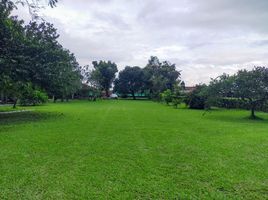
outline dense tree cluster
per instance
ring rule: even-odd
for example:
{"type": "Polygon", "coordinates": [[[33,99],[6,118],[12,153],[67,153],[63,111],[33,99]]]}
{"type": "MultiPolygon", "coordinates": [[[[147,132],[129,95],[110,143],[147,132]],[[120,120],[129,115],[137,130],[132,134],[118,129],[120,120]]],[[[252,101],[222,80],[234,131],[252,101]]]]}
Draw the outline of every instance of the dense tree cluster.
{"type": "Polygon", "coordinates": [[[127,66],[126,68],[119,73],[119,77],[115,80],[115,84],[114,91],[123,94],[131,94],[134,100],[135,98],[135,93],[139,92],[142,93],[146,92],[150,98],[155,99],[159,99],[161,95],[160,94],[166,90],[174,90],[174,88],[179,82],[180,72],[176,70],[175,64],[172,64],[167,61],[162,62],[161,63],[157,57],[152,56],[149,60],[147,65],[142,69],[136,66],[132,67],[127,66]]]}
{"type": "Polygon", "coordinates": [[[81,79],[80,67],[74,55],[60,45],[57,40],[59,36],[52,24],[44,22],[39,24],[35,22],[31,22],[27,25],[24,25],[24,22],[16,17],[10,15],[15,6],[11,1],[6,0],[2,0],[0,4],[0,85],[1,97],[3,102],[8,97],[13,99],[15,106],[18,99],[22,98],[23,92],[26,87],[29,92],[29,87],[33,87],[33,91],[38,90],[45,92],[50,96],[63,99],[74,93],[80,87],[81,79]]]}
{"type": "Polygon", "coordinates": [[[152,56],[149,60],[147,65],[143,68],[136,66],[133,67],[127,66],[121,71],[119,73],[116,79],[116,73],[118,72],[116,64],[110,61],[106,62],[107,61],[96,61],[92,62],[93,68],[91,71],[89,66],[84,66],[82,73],[84,75],[86,83],[90,86],[90,90],[88,93],[94,89],[96,94],[98,90],[98,94],[103,91],[105,92],[105,96],[108,97],[110,96],[109,91],[113,86],[113,91],[123,97],[131,96],[135,100],[137,94],[145,96],[150,98],[159,100],[161,96],[161,93],[168,89],[173,91],[180,82],[180,72],[176,70],[175,64],[170,64],[168,61],[160,62],[158,58],[152,56]]]}

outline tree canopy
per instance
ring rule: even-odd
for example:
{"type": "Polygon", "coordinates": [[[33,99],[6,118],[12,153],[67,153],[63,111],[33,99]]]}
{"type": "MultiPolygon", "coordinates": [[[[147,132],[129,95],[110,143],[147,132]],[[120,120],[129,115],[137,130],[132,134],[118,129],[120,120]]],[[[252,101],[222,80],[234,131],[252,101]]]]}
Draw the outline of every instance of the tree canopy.
{"type": "Polygon", "coordinates": [[[27,25],[24,25],[24,22],[16,17],[10,15],[15,6],[11,1],[3,0],[0,4],[0,58],[0,88],[1,92],[13,98],[15,104],[22,94],[22,88],[30,83],[33,88],[39,88],[47,92],[50,96],[54,96],[64,98],[73,93],[80,87],[81,79],[80,67],[73,54],[61,46],[57,40],[59,36],[56,30],[52,24],[45,22],[39,24],[35,22],[31,22],[27,25]]]}
{"type": "Polygon", "coordinates": [[[89,80],[90,82],[94,82],[97,87],[101,90],[104,90],[107,98],[108,96],[109,98],[109,89],[110,89],[115,78],[115,76],[118,71],[117,66],[116,64],[111,62],[112,61],[105,62],[107,61],[102,61],[96,62],[98,61],[94,61],[92,62],[93,66],[93,70],[91,72],[89,76],[89,80]]]}
{"type": "Polygon", "coordinates": [[[160,93],[168,89],[172,90],[174,85],[178,83],[177,82],[180,77],[180,72],[176,70],[176,65],[169,62],[168,61],[160,62],[158,58],[154,56],[153,56],[149,59],[148,63],[144,69],[145,78],[146,82],[146,87],[150,92],[152,98],[158,98],[160,93]]]}
{"type": "Polygon", "coordinates": [[[144,89],[145,82],[144,78],[144,74],[143,70],[139,67],[135,66],[136,67],[132,67],[127,66],[125,69],[119,72],[119,76],[115,81],[114,91],[124,95],[131,94],[134,100],[135,98],[136,100],[135,93],[140,92],[144,89]]]}
{"type": "Polygon", "coordinates": [[[230,76],[225,74],[211,81],[208,92],[210,98],[214,99],[226,97],[224,98],[236,98],[248,103],[251,111],[251,118],[256,118],[255,113],[256,108],[260,108],[266,104],[268,99],[268,69],[264,67],[256,67],[252,70],[240,70],[237,74],[230,76]]]}

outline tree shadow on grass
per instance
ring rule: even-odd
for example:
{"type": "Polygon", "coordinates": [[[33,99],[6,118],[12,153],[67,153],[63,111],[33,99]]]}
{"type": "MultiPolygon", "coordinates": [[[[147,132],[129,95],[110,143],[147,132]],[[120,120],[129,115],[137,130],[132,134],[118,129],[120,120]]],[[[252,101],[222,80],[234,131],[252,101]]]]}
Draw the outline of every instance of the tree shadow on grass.
{"type": "Polygon", "coordinates": [[[218,112],[214,114],[214,111],[202,116],[205,117],[207,119],[215,121],[229,122],[236,123],[260,123],[267,124],[268,122],[268,118],[266,113],[262,113],[257,116],[255,117],[257,118],[251,118],[248,113],[248,115],[246,114],[244,115],[240,114],[222,113],[218,112]]]}
{"type": "Polygon", "coordinates": [[[44,112],[31,111],[27,112],[21,112],[17,113],[1,114],[0,112],[0,126],[4,126],[15,125],[33,122],[37,122],[45,120],[55,119],[63,117],[63,113],[51,112],[44,112]]]}

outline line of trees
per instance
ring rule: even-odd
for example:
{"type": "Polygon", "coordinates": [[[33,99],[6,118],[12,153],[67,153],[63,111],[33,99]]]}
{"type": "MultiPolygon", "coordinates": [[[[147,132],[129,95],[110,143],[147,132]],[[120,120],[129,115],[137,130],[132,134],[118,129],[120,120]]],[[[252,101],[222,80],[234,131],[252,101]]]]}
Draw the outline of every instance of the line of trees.
{"type": "MultiPolygon", "coordinates": [[[[199,109],[207,109],[213,106],[232,108],[245,108],[251,110],[251,118],[256,118],[255,113],[256,110],[266,110],[268,99],[268,69],[264,67],[256,67],[252,70],[241,70],[237,73],[233,75],[224,74],[214,79],[207,85],[203,84],[197,85],[193,91],[189,93],[184,93],[185,84],[180,79],[180,71],[177,71],[175,65],[167,61],[161,62],[157,57],[152,56],[144,68],[127,66],[116,76],[118,70],[116,64],[110,61],[93,61],[93,70],[89,70],[89,66],[81,68],[76,60],[75,56],[68,50],[64,48],[57,40],[59,36],[53,25],[43,21],[39,23],[33,21],[26,25],[23,20],[19,20],[16,16],[11,16],[11,12],[16,8],[15,4],[9,0],[2,0],[0,3],[0,101],[5,103],[8,99],[13,101],[14,108],[19,100],[22,105],[37,104],[47,101],[48,97],[53,97],[55,101],[58,99],[64,100],[69,98],[75,94],[79,88],[82,94],[89,95],[95,99],[104,91],[106,96],[109,97],[111,88],[113,87],[113,91],[124,96],[130,95],[136,100],[136,93],[144,94],[152,99],[162,100],[168,104],[172,103],[176,108],[181,102],[185,102],[190,108],[199,109]],[[85,87],[81,87],[83,80],[87,83],[85,87]]],[[[55,6],[57,0],[50,0],[49,3],[51,7],[55,6]]],[[[28,4],[29,6],[34,8],[38,6],[28,4]]],[[[19,4],[26,1],[20,0],[19,4]]]]}
{"type": "Polygon", "coordinates": [[[81,72],[81,68],[76,60],[75,56],[68,50],[63,48],[61,44],[57,40],[59,36],[52,24],[45,22],[40,23],[32,22],[26,25],[23,20],[19,20],[16,16],[11,16],[11,12],[15,7],[14,3],[8,0],[2,0],[0,4],[0,85],[1,101],[5,102],[8,99],[12,99],[15,107],[19,99],[24,99],[24,101],[33,104],[38,103],[40,97],[40,102],[47,98],[46,96],[54,97],[55,100],[59,98],[64,99],[68,98],[80,88],[82,79],[81,72]],[[29,99],[25,99],[25,95],[26,93],[29,99]],[[30,99],[35,99],[34,103],[30,99]]]}
{"type": "Polygon", "coordinates": [[[93,64],[93,70],[88,70],[89,66],[85,67],[86,71],[83,73],[86,78],[87,82],[91,88],[95,88],[95,90],[105,91],[106,96],[109,97],[109,91],[113,86],[113,92],[117,93],[123,96],[131,95],[135,100],[136,98],[135,93],[145,93],[152,99],[159,99],[162,92],[168,89],[173,90],[180,81],[180,72],[176,70],[176,66],[167,61],[160,62],[158,58],[153,55],[149,60],[147,65],[143,68],[136,66],[133,67],[127,66],[121,71],[116,79],[116,74],[118,71],[117,66],[115,63],[108,61],[109,62],[102,61],[98,62],[94,61],[93,64]]]}

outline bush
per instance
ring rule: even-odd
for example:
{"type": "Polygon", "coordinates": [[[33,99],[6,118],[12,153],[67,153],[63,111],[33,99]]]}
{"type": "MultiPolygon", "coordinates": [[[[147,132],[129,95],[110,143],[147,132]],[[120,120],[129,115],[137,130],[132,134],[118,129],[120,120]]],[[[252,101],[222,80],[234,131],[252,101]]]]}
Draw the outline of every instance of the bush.
{"type": "Polygon", "coordinates": [[[249,109],[250,107],[249,103],[240,99],[236,98],[218,98],[217,101],[216,101],[214,106],[224,108],[231,109],[233,108],[238,109],[249,109]]]}
{"type": "Polygon", "coordinates": [[[206,107],[207,100],[208,100],[206,92],[207,86],[205,85],[197,85],[195,90],[188,94],[186,98],[185,97],[185,102],[187,106],[191,109],[205,109],[206,107]]]}
{"type": "MultiPolygon", "coordinates": [[[[222,108],[231,109],[243,109],[250,110],[250,103],[247,101],[237,98],[219,98],[215,101],[214,106],[222,108]]],[[[268,110],[268,105],[264,105],[262,106],[258,106],[257,105],[256,110],[267,112],[268,110]]]]}
{"type": "Polygon", "coordinates": [[[28,84],[30,85],[25,86],[22,92],[22,94],[20,98],[20,104],[24,106],[31,105],[36,105],[46,103],[48,101],[48,97],[46,93],[32,87],[32,85],[28,84]]]}
{"type": "Polygon", "coordinates": [[[161,100],[165,102],[167,105],[172,102],[172,91],[169,89],[166,90],[162,93],[160,94],[161,98],[161,100]]]}
{"type": "Polygon", "coordinates": [[[180,103],[181,105],[182,100],[179,98],[173,97],[172,102],[172,103],[175,108],[177,108],[180,103]]]}

